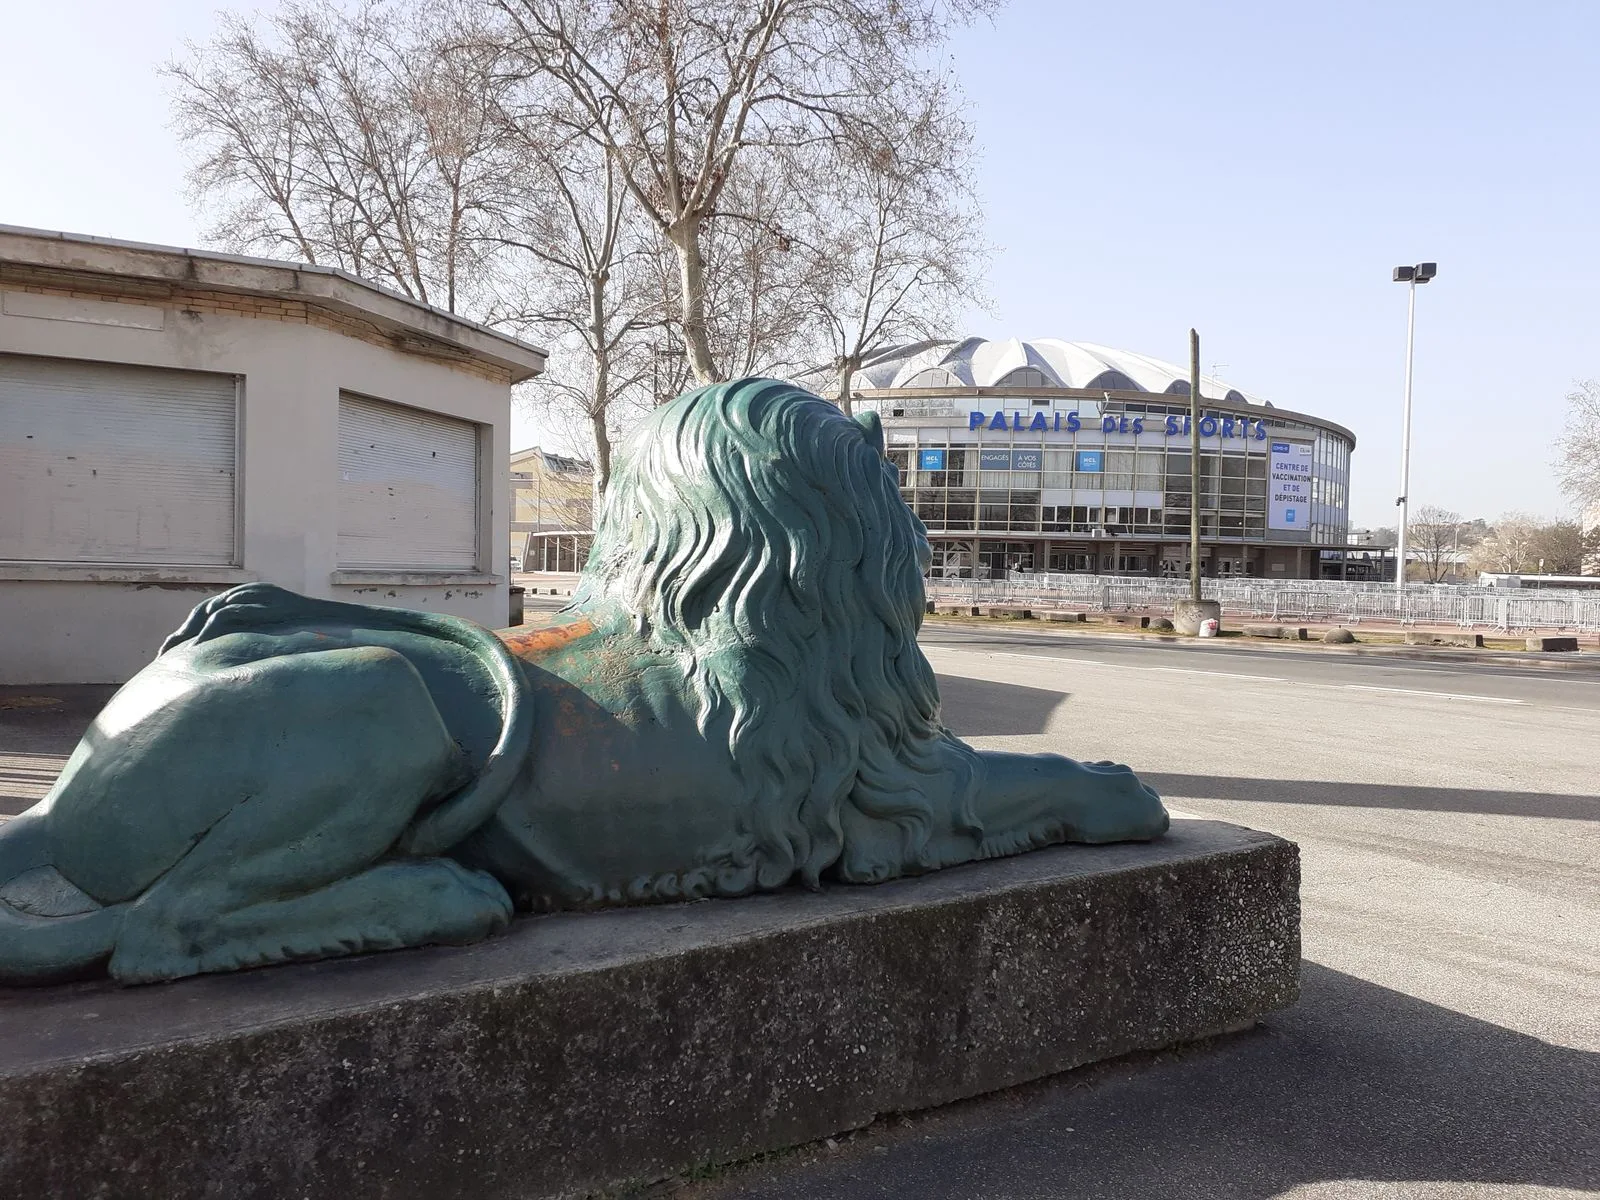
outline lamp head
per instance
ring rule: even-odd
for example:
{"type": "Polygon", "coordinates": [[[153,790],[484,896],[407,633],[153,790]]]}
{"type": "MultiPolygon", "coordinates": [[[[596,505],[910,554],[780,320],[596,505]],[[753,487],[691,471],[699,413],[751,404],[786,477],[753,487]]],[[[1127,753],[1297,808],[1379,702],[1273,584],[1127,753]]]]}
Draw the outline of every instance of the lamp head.
{"type": "Polygon", "coordinates": [[[1396,282],[1411,282],[1415,279],[1416,269],[1411,266],[1398,266],[1394,268],[1392,278],[1396,282]]]}

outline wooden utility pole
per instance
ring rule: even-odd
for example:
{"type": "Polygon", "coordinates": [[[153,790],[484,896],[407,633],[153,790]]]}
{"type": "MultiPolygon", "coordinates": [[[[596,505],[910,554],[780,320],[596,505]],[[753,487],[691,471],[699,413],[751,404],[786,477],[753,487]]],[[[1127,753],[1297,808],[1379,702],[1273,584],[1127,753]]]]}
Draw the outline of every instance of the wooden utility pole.
{"type": "Polygon", "coordinates": [[[1190,539],[1191,565],[1190,569],[1191,587],[1191,600],[1198,603],[1201,599],[1200,514],[1200,413],[1199,404],[1200,376],[1199,372],[1200,352],[1199,336],[1196,330],[1190,329],[1190,402],[1191,464],[1191,524],[1190,539]]]}

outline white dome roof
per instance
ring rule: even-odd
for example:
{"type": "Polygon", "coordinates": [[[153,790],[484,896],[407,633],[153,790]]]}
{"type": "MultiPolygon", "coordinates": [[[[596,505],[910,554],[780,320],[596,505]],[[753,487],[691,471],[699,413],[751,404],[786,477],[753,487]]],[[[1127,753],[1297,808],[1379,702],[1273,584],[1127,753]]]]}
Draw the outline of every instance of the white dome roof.
{"type": "MultiPolygon", "coordinates": [[[[1089,343],[1051,339],[994,341],[972,337],[959,341],[925,342],[889,348],[874,357],[858,374],[862,390],[910,387],[1051,387],[1134,391],[1188,395],[1188,369],[1148,356],[1089,343]]],[[[1266,403],[1212,376],[1201,375],[1201,395],[1237,403],[1266,403]]]]}

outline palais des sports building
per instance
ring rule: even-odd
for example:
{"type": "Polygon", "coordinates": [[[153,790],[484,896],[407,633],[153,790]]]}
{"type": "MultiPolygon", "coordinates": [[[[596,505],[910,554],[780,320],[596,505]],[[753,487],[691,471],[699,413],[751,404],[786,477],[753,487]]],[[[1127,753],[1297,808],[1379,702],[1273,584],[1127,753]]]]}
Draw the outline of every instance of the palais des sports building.
{"type": "MultiPolygon", "coordinates": [[[[966,339],[894,347],[865,364],[852,388],[856,411],[876,410],[885,425],[889,456],[899,471],[903,497],[929,528],[933,579],[999,579],[1018,573],[1073,572],[1138,576],[1187,576],[1192,502],[1187,371],[1146,356],[1082,342],[966,339]]],[[[1201,572],[1211,577],[1363,578],[1360,560],[1347,560],[1349,465],[1356,437],[1327,419],[1276,407],[1213,378],[1201,377],[1201,572]]]]}

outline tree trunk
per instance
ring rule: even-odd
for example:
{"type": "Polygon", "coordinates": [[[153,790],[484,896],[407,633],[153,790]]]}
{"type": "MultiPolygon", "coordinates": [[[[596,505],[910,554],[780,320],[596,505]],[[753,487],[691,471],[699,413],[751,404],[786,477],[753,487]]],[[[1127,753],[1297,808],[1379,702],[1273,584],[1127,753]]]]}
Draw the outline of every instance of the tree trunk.
{"type": "Polygon", "coordinates": [[[680,317],[688,363],[698,383],[706,384],[720,381],[721,377],[711,353],[705,311],[704,263],[699,234],[699,221],[686,219],[667,231],[677,253],[680,269],[680,317]]]}
{"type": "Polygon", "coordinates": [[[856,371],[856,362],[852,359],[846,359],[841,366],[839,376],[838,405],[846,415],[853,415],[852,388],[853,375],[856,371]]]}
{"type": "Polygon", "coordinates": [[[595,448],[594,494],[589,528],[594,529],[600,514],[600,503],[609,484],[611,456],[607,418],[609,407],[609,348],[605,315],[605,291],[609,281],[607,273],[599,272],[588,279],[591,310],[590,332],[592,339],[591,347],[594,364],[594,380],[589,412],[595,448]]]}
{"type": "Polygon", "coordinates": [[[611,448],[606,422],[606,414],[603,408],[590,413],[595,449],[592,508],[589,525],[591,531],[598,525],[601,507],[608,486],[611,469],[611,448]]]}

